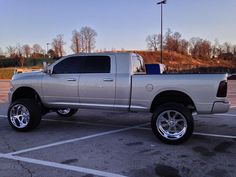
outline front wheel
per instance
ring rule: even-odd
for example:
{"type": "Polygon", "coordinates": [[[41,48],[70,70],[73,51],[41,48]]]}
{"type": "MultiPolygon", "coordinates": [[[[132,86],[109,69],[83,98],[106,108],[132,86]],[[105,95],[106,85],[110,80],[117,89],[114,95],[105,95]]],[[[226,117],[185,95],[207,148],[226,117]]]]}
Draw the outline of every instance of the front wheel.
{"type": "Polygon", "coordinates": [[[193,118],[191,113],[184,105],[176,103],[170,103],[168,104],[164,104],[158,107],[152,117],[151,123],[152,129],[155,135],[163,142],[169,144],[179,144],[184,142],[185,141],[192,135],[194,127],[194,123],[193,118]]]}
{"type": "Polygon", "coordinates": [[[36,127],[40,124],[41,118],[41,110],[37,103],[33,100],[29,99],[21,99],[14,102],[9,106],[8,111],[8,119],[9,123],[15,130],[20,131],[28,131],[36,127]]]}
{"type": "Polygon", "coordinates": [[[56,112],[59,116],[64,117],[70,117],[75,114],[78,110],[78,109],[63,108],[59,109],[57,109],[56,112]]]}

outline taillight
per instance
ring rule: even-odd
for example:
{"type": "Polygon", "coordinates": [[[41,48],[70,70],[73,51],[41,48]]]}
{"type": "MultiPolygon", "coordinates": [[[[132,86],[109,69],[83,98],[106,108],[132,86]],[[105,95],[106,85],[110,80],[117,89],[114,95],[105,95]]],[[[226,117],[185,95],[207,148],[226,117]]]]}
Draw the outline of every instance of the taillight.
{"type": "Polygon", "coordinates": [[[217,97],[226,97],[227,95],[227,81],[221,81],[218,88],[217,97]]]}

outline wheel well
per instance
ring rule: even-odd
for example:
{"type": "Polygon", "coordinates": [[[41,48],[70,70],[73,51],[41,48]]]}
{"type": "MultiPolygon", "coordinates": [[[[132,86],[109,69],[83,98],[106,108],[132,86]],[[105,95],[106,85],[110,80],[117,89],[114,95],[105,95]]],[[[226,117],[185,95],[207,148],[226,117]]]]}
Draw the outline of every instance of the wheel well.
{"type": "Polygon", "coordinates": [[[196,108],[193,101],[192,100],[188,95],[182,92],[178,91],[166,91],[159,93],[154,99],[151,106],[150,111],[151,112],[153,113],[155,110],[155,108],[163,104],[172,102],[177,103],[183,104],[185,106],[192,112],[196,111],[196,108]]]}
{"type": "Polygon", "coordinates": [[[12,100],[11,101],[13,102],[19,99],[31,99],[35,100],[37,104],[38,104],[41,110],[41,112],[43,115],[49,112],[51,110],[43,105],[41,100],[37,92],[33,89],[29,87],[21,87],[17,89],[14,93],[12,97],[12,100]]]}
{"type": "Polygon", "coordinates": [[[38,103],[38,101],[41,102],[40,98],[36,91],[33,89],[29,87],[21,87],[17,89],[14,93],[12,97],[12,102],[13,102],[19,99],[23,99],[27,98],[36,100],[38,103]]]}

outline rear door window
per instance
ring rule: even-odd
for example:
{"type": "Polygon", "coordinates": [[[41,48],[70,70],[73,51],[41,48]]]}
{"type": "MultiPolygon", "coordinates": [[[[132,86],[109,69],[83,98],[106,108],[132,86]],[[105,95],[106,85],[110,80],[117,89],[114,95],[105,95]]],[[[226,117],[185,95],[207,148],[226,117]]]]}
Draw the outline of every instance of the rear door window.
{"type": "Polygon", "coordinates": [[[82,73],[110,73],[111,67],[111,61],[109,56],[86,56],[86,59],[84,61],[84,72],[82,73]]]}

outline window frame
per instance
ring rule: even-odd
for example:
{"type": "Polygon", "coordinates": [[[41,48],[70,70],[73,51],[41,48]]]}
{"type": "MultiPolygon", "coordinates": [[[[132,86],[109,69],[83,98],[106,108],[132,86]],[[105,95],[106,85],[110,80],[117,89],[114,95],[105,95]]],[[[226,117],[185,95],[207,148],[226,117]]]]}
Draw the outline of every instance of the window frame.
{"type": "Polygon", "coordinates": [[[53,65],[52,70],[52,74],[101,74],[112,73],[112,57],[108,55],[80,55],[78,56],[69,56],[61,60],[60,60],[53,65]],[[93,58],[99,57],[103,57],[108,59],[108,62],[109,66],[108,71],[104,72],[89,72],[85,70],[87,70],[86,61],[91,59],[87,59],[90,57],[92,58],[95,57],[93,58]],[[73,58],[71,59],[76,58],[78,58],[73,60],[82,60],[81,65],[82,63],[82,67],[83,69],[81,71],[72,73],[66,72],[68,73],[55,73],[55,68],[60,64],[66,60],[73,58]],[[83,58],[84,59],[79,59],[79,58],[83,58]]]}

